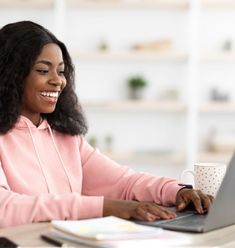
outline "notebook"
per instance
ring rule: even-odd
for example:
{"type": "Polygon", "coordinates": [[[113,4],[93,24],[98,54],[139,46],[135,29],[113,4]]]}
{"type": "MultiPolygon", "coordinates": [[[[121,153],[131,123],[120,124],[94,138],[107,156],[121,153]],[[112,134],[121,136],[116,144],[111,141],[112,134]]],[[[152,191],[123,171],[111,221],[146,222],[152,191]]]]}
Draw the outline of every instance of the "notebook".
{"type": "MultiPolygon", "coordinates": [[[[120,247],[124,248],[135,247],[168,247],[174,245],[187,245],[191,244],[191,240],[182,233],[176,233],[163,231],[161,228],[157,228],[135,224],[131,221],[112,216],[80,220],[55,220],[51,221],[51,225],[50,232],[46,236],[46,240],[63,243],[65,245],[67,241],[77,243],[77,244],[91,247],[104,248],[115,248],[120,247]]],[[[43,239],[45,240],[45,235],[43,235],[43,239]]]]}
{"type": "Polygon", "coordinates": [[[159,227],[170,230],[178,231],[191,232],[195,232],[199,233],[211,231],[217,229],[231,225],[235,223],[235,199],[234,195],[235,185],[235,153],[234,153],[227,168],[225,175],[212,205],[207,214],[202,215],[198,214],[194,211],[188,211],[180,213],[175,219],[150,222],[144,221],[136,221],[140,224],[152,226],[159,227]]]}

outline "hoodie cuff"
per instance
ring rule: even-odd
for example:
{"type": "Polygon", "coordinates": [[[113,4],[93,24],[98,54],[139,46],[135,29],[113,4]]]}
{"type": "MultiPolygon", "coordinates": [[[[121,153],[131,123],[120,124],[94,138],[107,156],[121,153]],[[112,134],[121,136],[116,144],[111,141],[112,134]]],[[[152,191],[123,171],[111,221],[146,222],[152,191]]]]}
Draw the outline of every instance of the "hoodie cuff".
{"type": "Polygon", "coordinates": [[[98,217],[102,217],[103,215],[103,209],[104,197],[102,196],[79,196],[82,198],[77,209],[78,217],[78,219],[93,218],[98,217]]]}
{"type": "Polygon", "coordinates": [[[171,182],[164,186],[163,195],[165,196],[163,200],[163,204],[167,206],[175,205],[176,203],[176,199],[177,193],[178,193],[180,189],[185,188],[185,186],[180,186],[178,182],[171,182]]]}

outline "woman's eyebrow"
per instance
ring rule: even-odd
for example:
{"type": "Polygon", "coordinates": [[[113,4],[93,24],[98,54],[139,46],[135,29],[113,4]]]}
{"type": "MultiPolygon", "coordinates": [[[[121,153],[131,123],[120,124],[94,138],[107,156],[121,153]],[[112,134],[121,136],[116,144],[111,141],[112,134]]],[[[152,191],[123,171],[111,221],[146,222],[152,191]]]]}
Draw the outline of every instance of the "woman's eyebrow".
{"type": "MultiPolygon", "coordinates": [[[[35,64],[37,64],[41,63],[49,66],[53,64],[49,61],[45,60],[39,60],[38,62],[37,60],[35,64]]],[[[64,65],[64,62],[63,61],[58,64],[60,67],[60,65],[64,65]]]]}

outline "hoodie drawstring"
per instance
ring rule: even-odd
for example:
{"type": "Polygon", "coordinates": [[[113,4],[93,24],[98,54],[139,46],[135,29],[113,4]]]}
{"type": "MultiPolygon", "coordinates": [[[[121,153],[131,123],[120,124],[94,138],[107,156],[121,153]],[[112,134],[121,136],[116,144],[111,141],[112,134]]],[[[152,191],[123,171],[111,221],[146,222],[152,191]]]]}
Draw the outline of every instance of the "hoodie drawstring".
{"type": "Polygon", "coordinates": [[[48,192],[49,194],[50,192],[50,190],[48,182],[45,174],[43,169],[42,162],[39,155],[38,151],[36,147],[34,137],[33,137],[31,129],[28,123],[26,122],[25,122],[28,128],[30,135],[33,145],[36,155],[38,159],[38,161],[39,167],[43,175],[44,179],[45,180],[48,192]]]}
{"type": "Polygon", "coordinates": [[[69,184],[71,192],[73,192],[73,190],[70,178],[69,179],[69,174],[66,168],[66,166],[65,166],[60,153],[57,146],[55,141],[54,138],[53,133],[51,129],[50,125],[48,125],[49,132],[52,139],[52,141],[54,145],[56,151],[58,155],[63,169],[67,177],[69,184]]]}
{"type": "MultiPolygon", "coordinates": [[[[72,193],[73,191],[73,189],[71,181],[69,177],[69,174],[65,166],[60,153],[55,142],[54,138],[50,125],[48,124],[47,126],[49,130],[50,135],[52,140],[52,142],[57,153],[63,169],[68,180],[69,184],[69,186],[72,193]]],[[[48,192],[50,193],[50,188],[48,182],[48,181],[44,172],[43,168],[43,164],[40,157],[36,146],[36,142],[35,141],[30,127],[28,123],[26,122],[25,122],[28,128],[32,141],[34,148],[36,154],[38,159],[38,163],[44,177],[47,187],[48,192]]]]}

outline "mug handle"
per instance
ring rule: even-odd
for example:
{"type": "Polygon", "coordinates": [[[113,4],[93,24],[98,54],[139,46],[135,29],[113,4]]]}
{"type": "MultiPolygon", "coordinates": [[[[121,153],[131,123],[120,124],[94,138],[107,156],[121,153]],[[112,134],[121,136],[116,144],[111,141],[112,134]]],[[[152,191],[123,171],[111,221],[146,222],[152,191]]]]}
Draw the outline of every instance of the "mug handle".
{"type": "Polygon", "coordinates": [[[183,180],[184,175],[188,173],[193,175],[194,178],[195,176],[195,172],[193,170],[187,169],[185,171],[184,169],[180,176],[180,181],[184,181],[183,180]]]}

